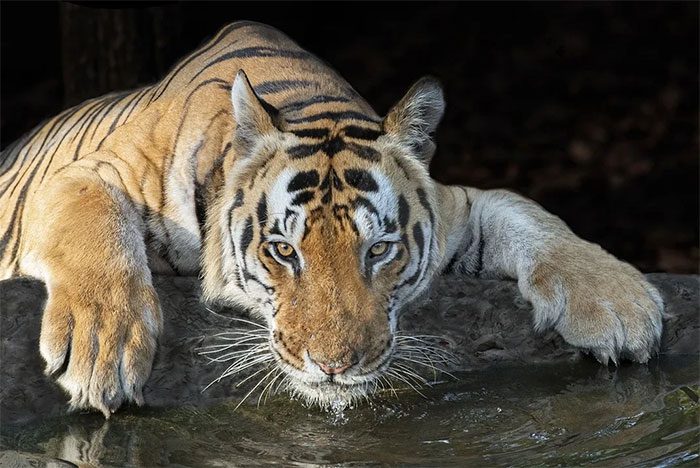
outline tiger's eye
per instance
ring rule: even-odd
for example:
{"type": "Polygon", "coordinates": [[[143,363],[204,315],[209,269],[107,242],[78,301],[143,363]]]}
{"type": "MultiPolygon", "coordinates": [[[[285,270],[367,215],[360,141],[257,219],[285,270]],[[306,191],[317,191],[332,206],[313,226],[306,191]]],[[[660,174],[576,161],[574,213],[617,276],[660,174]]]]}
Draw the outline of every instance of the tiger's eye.
{"type": "Polygon", "coordinates": [[[386,242],[378,242],[371,246],[370,251],[371,256],[375,257],[378,256],[383,255],[388,249],[388,243],[386,242]]]}
{"type": "Polygon", "coordinates": [[[275,242],[275,247],[278,254],[284,257],[288,257],[292,256],[295,252],[294,248],[289,244],[284,242],[277,242],[276,244],[275,242]]]}

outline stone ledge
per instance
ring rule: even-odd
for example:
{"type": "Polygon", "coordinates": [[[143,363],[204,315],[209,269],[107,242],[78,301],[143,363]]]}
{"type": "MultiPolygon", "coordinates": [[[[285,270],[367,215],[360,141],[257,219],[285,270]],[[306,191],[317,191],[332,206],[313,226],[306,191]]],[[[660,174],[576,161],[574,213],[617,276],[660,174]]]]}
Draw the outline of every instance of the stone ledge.
{"type": "MultiPolygon", "coordinates": [[[[408,309],[401,318],[400,328],[408,333],[442,336],[440,343],[457,356],[458,360],[449,370],[467,371],[501,363],[540,363],[580,359],[581,353],[567,344],[553,331],[538,336],[531,328],[531,306],[519,295],[515,282],[476,279],[448,276],[438,280],[422,303],[408,309]]],[[[241,395],[241,390],[225,382],[202,392],[203,388],[223,371],[225,364],[211,365],[194,349],[208,341],[213,334],[239,327],[231,317],[237,312],[229,310],[214,314],[199,302],[199,284],[197,278],[163,277],[153,278],[164,310],[165,328],[152,374],[144,390],[146,404],[153,406],[201,405],[241,395]]],[[[59,415],[65,412],[67,399],[61,390],[43,375],[44,364],[38,350],[41,315],[46,295],[43,283],[26,279],[0,281],[0,329],[2,340],[0,348],[0,424],[18,424],[42,417],[59,415]]],[[[652,274],[647,277],[659,288],[666,303],[668,316],[662,340],[661,354],[700,354],[699,277],[687,275],[652,274]]]]}

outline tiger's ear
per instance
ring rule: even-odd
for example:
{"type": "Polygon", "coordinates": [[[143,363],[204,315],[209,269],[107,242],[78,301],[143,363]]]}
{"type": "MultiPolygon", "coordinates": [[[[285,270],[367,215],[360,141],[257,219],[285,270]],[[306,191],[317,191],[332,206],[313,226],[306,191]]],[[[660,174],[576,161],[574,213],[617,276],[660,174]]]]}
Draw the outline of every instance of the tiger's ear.
{"type": "Polygon", "coordinates": [[[445,103],[443,92],[439,81],[432,77],[423,77],[413,85],[407,93],[389,112],[383,122],[384,132],[389,135],[393,135],[398,138],[401,143],[413,149],[415,154],[422,163],[428,166],[435,150],[435,146],[432,137],[444,113],[445,103]]]}
{"type": "Polygon", "coordinates": [[[236,123],[236,127],[234,140],[237,147],[247,151],[251,150],[257,141],[264,136],[280,132],[276,122],[276,117],[271,113],[276,111],[265,107],[271,107],[263,102],[255,93],[244,71],[239,69],[236,76],[231,89],[231,95],[234,119],[236,123]]]}

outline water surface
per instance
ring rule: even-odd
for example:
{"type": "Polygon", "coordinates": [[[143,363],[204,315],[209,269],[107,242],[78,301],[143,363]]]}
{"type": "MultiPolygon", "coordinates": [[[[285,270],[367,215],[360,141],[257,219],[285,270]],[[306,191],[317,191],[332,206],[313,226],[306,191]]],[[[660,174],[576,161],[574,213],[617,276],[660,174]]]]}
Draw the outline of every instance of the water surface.
{"type": "Polygon", "coordinates": [[[77,414],[17,428],[5,427],[2,431],[2,465],[15,461],[44,462],[122,466],[127,465],[147,466],[162,465],[193,466],[336,464],[344,466],[382,464],[477,466],[506,465],[515,466],[592,464],[602,466],[652,465],[657,466],[698,465],[700,377],[697,355],[659,359],[648,366],[626,365],[618,369],[605,369],[590,361],[532,366],[502,367],[458,375],[458,380],[448,380],[421,391],[423,395],[397,385],[396,393],[386,392],[354,408],[332,411],[309,408],[281,393],[257,405],[257,394],[234,412],[237,401],[209,408],[127,409],[106,422],[98,414],[77,414]]]}

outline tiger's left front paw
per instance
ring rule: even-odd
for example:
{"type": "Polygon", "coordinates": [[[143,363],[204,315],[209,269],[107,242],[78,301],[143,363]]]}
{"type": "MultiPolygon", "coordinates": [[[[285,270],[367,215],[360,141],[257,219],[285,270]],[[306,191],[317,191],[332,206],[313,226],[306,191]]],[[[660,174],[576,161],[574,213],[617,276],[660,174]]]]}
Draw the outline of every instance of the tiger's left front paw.
{"type": "Polygon", "coordinates": [[[553,326],[569,344],[589,350],[602,364],[607,365],[610,359],[617,365],[620,356],[642,363],[648,361],[658,350],[662,331],[663,301],[655,287],[650,284],[640,272],[630,265],[615,258],[597,245],[582,241],[559,247],[537,262],[530,277],[519,285],[523,295],[534,304],[534,327],[539,331],[553,326]]]}

